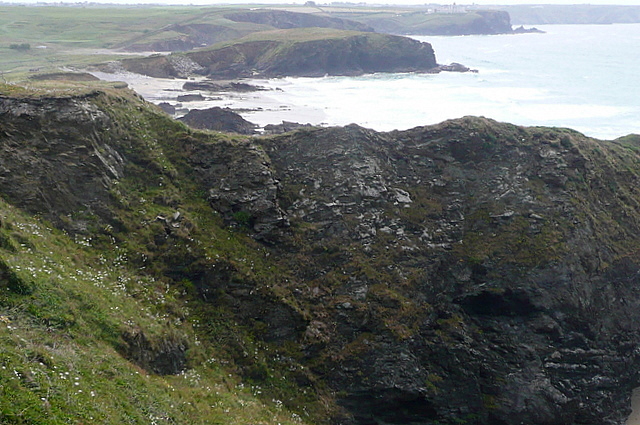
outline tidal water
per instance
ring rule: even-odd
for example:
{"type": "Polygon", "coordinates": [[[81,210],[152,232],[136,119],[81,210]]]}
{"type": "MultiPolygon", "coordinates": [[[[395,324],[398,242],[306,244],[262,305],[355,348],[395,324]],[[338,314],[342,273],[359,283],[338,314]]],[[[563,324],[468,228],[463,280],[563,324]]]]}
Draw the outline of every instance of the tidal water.
{"type": "Polygon", "coordinates": [[[266,101],[262,110],[243,113],[245,118],[262,125],[282,120],[310,122],[314,124],[341,125],[355,123],[378,130],[404,129],[468,115],[482,116],[520,125],[570,127],[593,137],[609,139],[640,131],[640,77],[636,74],[640,66],[640,24],[618,24],[614,25],[559,25],[539,26],[546,34],[440,37],[427,36],[414,38],[433,44],[438,63],[458,62],[475,69],[479,73],[403,74],[376,74],[357,77],[285,78],[270,80],[254,80],[255,83],[275,90],[260,95],[266,101]]]}

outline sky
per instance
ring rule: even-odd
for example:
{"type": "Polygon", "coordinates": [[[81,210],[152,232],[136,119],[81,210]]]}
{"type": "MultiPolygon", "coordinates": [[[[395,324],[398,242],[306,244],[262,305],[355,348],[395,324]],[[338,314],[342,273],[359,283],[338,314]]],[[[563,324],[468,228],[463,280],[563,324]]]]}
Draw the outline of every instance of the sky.
{"type": "MultiPolygon", "coordinates": [[[[249,4],[253,3],[268,4],[304,4],[306,0],[88,0],[89,3],[135,4],[133,3],[156,4],[210,5],[223,4],[249,4]]],[[[583,4],[606,5],[629,5],[640,6],[640,0],[537,0],[458,0],[456,3],[460,5],[475,4],[482,5],[511,5],[534,4],[583,4]]],[[[399,5],[421,5],[432,2],[428,0],[315,0],[319,4],[328,4],[334,1],[341,1],[357,3],[399,5]]],[[[11,3],[36,3],[40,2],[53,3],[59,2],[70,3],[81,3],[86,0],[0,0],[0,2],[11,3]]],[[[432,3],[446,4],[450,4],[454,2],[438,1],[432,3]]]]}
{"type": "MultiPolygon", "coordinates": [[[[249,4],[253,3],[268,4],[304,4],[306,0],[88,0],[89,3],[136,4],[134,3],[155,4],[211,5],[222,4],[249,4]]],[[[511,5],[534,4],[582,4],[605,5],[629,5],[640,6],[640,0],[536,0],[458,0],[456,3],[460,5],[468,5],[472,4],[485,5],[511,5]]],[[[356,3],[399,5],[423,5],[428,3],[450,4],[454,2],[421,0],[315,0],[319,4],[329,4],[334,1],[340,1],[356,3]]],[[[0,2],[11,3],[36,3],[40,2],[51,3],[61,2],[66,3],[81,3],[86,0],[0,0],[0,2]]]]}

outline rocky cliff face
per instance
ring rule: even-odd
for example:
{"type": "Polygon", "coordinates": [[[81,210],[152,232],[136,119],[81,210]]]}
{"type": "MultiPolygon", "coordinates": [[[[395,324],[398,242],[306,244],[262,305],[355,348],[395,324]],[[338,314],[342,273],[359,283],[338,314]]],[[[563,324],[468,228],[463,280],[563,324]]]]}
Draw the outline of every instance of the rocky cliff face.
{"type": "Polygon", "coordinates": [[[44,213],[49,220],[72,231],[86,230],[87,224],[83,218],[97,213],[108,220],[111,200],[109,189],[113,183],[123,176],[124,158],[109,135],[105,140],[104,134],[112,129],[113,121],[93,102],[99,93],[95,92],[81,96],[48,98],[41,98],[29,101],[11,98],[0,98],[0,113],[3,131],[0,158],[0,177],[4,199],[33,213],[44,213]]]}
{"type": "MultiPolygon", "coordinates": [[[[636,136],[603,143],[566,129],[523,128],[479,118],[467,118],[401,132],[379,133],[358,127],[304,129],[269,138],[221,137],[190,131],[130,97],[95,93],[67,98],[0,98],[3,198],[68,230],[95,237],[109,224],[108,235],[145,255],[131,264],[176,287],[195,292],[191,307],[209,317],[223,317],[210,334],[203,327],[199,338],[215,340],[226,326],[250,334],[270,360],[257,361],[238,341],[229,349],[239,377],[252,385],[269,385],[278,366],[298,390],[285,403],[304,412],[298,394],[332,407],[314,420],[354,424],[622,424],[628,413],[630,390],[638,385],[640,300],[638,259],[640,144],[636,136]],[[222,228],[251,236],[228,248],[222,228]],[[203,216],[201,203],[210,210],[203,216]]],[[[129,355],[142,364],[158,357],[144,352],[144,343],[129,355]]],[[[188,368],[184,343],[171,343],[182,349],[170,362],[188,368]]],[[[133,334],[127,341],[144,340],[133,334]]]]}
{"type": "Polygon", "coordinates": [[[302,249],[311,260],[296,266],[298,280],[310,289],[300,297],[314,307],[307,331],[307,354],[316,361],[322,359],[317,371],[345,395],[340,401],[354,416],[354,423],[452,423],[456,420],[496,424],[618,423],[628,408],[629,390],[637,384],[637,369],[637,264],[633,236],[638,230],[638,215],[630,214],[637,202],[638,157],[635,143],[596,142],[571,131],[522,128],[471,118],[403,132],[380,134],[356,127],[300,132],[264,143],[288,198],[285,211],[309,245],[302,249]]]}

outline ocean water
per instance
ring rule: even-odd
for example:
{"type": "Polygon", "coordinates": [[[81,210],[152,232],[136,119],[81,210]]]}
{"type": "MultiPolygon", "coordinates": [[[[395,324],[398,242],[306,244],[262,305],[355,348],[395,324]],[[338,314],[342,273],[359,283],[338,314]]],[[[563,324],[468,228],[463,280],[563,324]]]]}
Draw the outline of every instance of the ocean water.
{"type": "Polygon", "coordinates": [[[252,81],[274,90],[227,100],[221,106],[262,108],[261,110],[243,112],[244,117],[261,125],[286,120],[331,125],[357,124],[378,130],[405,129],[469,115],[483,116],[520,125],[570,127],[593,137],[610,139],[632,133],[640,133],[640,78],[637,73],[640,68],[640,24],[618,24],[614,25],[559,25],[539,26],[546,34],[440,37],[427,36],[414,38],[433,44],[438,63],[458,62],[475,69],[479,73],[401,74],[376,74],[357,77],[289,78],[252,81]]]}

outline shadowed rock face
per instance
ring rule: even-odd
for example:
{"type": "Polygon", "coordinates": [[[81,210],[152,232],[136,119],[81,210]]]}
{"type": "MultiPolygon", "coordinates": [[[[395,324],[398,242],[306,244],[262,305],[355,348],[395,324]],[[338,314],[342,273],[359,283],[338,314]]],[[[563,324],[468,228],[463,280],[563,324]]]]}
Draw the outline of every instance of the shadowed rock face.
{"type": "MultiPolygon", "coordinates": [[[[287,200],[281,203],[294,228],[307,225],[303,240],[309,241],[308,259],[297,275],[317,290],[300,296],[332,313],[329,319],[314,318],[323,338],[307,344],[310,357],[326,359],[319,370],[336,391],[347,392],[341,402],[353,416],[353,423],[453,423],[455,417],[475,423],[506,424],[617,423],[628,409],[629,390],[637,384],[637,308],[638,260],[620,253],[617,241],[636,235],[640,221],[627,215],[626,202],[637,203],[636,182],[639,159],[632,146],[599,143],[574,132],[523,128],[472,118],[402,132],[378,133],[353,126],[331,129],[304,130],[264,142],[287,200]],[[634,172],[621,170],[598,150],[611,148],[634,172]],[[321,289],[334,280],[331,296],[321,289]]],[[[633,242],[621,251],[633,252],[633,242]]]]}
{"type": "MultiPolygon", "coordinates": [[[[4,198],[69,230],[88,234],[95,228],[83,224],[86,215],[113,225],[115,238],[141,237],[143,229],[159,229],[154,240],[138,241],[163,264],[162,276],[175,284],[188,278],[203,308],[223,308],[265,343],[291,350],[287,361],[305,370],[299,384],[312,394],[321,386],[330,386],[340,407],[330,421],[346,424],[425,424],[466,422],[480,424],[622,424],[628,411],[630,390],[639,384],[640,262],[636,256],[640,227],[640,161],[637,136],[602,143],[566,129],[523,128],[480,118],[466,118],[400,132],[379,133],[353,125],[341,128],[305,128],[279,136],[256,138],[220,137],[188,130],[131,98],[95,94],[68,98],[0,99],[0,190],[4,198]],[[132,233],[113,218],[131,210],[116,199],[118,182],[133,178],[137,185],[175,183],[171,202],[158,195],[154,205],[178,204],[188,196],[178,192],[181,186],[205,199],[218,223],[241,229],[256,240],[247,240],[242,257],[272,262],[274,273],[286,280],[240,273],[236,258],[208,259],[198,248],[198,234],[179,216],[136,223],[132,233]],[[192,249],[180,249],[180,240],[188,240],[192,249]]],[[[185,366],[185,344],[169,335],[154,340],[134,330],[123,336],[127,358],[157,373],[176,373],[185,366]]]]}
{"type": "Polygon", "coordinates": [[[102,129],[111,126],[110,118],[92,102],[97,94],[71,98],[47,98],[28,101],[0,97],[0,116],[3,122],[3,131],[0,147],[0,180],[3,196],[11,202],[31,212],[45,213],[48,219],[59,225],[66,221],[70,231],[81,230],[87,226],[80,217],[67,221],[67,217],[87,210],[109,217],[110,196],[107,189],[112,182],[122,177],[125,159],[110,140],[105,140],[101,134],[102,129]]]}
{"type": "Polygon", "coordinates": [[[128,358],[142,368],[151,373],[162,375],[169,375],[178,374],[187,368],[186,352],[189,344],[178,336],[166,336],[160,339],[149,339],[142,329],[133,329],[127,331],[122,335],[125,345],[122,350],[124,356],[128,358]]]}

